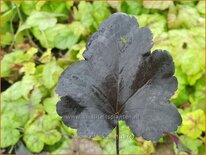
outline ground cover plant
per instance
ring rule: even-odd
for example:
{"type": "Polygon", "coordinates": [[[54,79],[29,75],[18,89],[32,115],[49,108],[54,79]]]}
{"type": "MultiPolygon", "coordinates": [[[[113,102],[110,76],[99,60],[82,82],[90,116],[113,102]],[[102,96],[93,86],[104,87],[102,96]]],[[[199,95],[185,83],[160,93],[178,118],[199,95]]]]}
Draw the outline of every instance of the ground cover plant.
{"type": "MultiPolygon", "coordinates": [[[[176,147],[176,143],[171,140],[169,135],[165,135],[157,142],[153,142],[145,140],[141,137],[135,137],[124,121],[119,122],[120,142],[120,153],[125,154],[180,153],[187,151],[185,148],[190,149],[192,154],[204,154],[205,134],[205,98],[204,94],[205,90],[204,70],[205,66],[204,57],[205,43],[205,13],[203,1],[192,1],[184,2],[180,1],[154,2],[131,2],[127,1],[115,2],[79,2],[65,1],[59,2],[37,1],[1,1],[1,47],[2,51],[1,70],[1,81],[2,85],[1,104],[1,150],[5,153],[53,153],[57,154],[62,153],[115,153],[115,129],[109,135],[102,137],[97,137],[89,139],[79,137],[76,130],[65,126],[60,117],[56,112],[56,103],[61,99],[55,92],[58,79],[63,71],[72,64],[79,60],[83,60],[82,54],[88,45],[86,43],[94,32],[96,32],[100,24],[112,14],[116,12],[123,12],[133,16],[137,19],[140,27],[146,26],[150,28],[153,34],[153,40],[154,44],[151,50],[160,49],[167,50],[174,60],[175,68],[175,76],[178,81],[177,90],[170,100],[177,108],[182,118],[182,124],[175,134],[182,143],[176,147]]],[[[128,39],[122,38],[120,41],[124,43],[128,39]]]]}

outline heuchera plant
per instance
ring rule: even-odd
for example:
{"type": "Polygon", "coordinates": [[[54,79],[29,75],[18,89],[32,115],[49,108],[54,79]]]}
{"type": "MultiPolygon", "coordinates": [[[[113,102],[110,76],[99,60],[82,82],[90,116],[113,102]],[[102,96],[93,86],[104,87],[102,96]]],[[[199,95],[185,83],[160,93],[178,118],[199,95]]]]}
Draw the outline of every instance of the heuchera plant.
{"type": "Polygon", "coordinates": [[[115,13],[109,19],[102,23],[97,32],[92,35],[87,44],[86,50],[82,56],[86,59],[73,64],[64,71],[59,79],[56,91],[62,98],[57,104],[57,113],[61,116],[64,123],[68,126],[77,129],[79,135],[87,137],[101,136],[108,135],[117,126],[117,154],[119,150],[118,145],[118,137],[119,133],[118,126],[118,121],[123,120],[128,125],[135,136],[141,136],[147,140],[158,141],[165,132],[171,132],[175,131],[182,121],[181,117],[176,108],[173,104],[169,104],[169,98],[173,95],[177,88],[177,80],[173,75],[175,70],[173,61],[171,55],[166,51],[160,50],[150,51],[153,45],[152,39],[153,37],[151,32],[147,27],[139,28],[136,18],[122,13],[115,13]]]}

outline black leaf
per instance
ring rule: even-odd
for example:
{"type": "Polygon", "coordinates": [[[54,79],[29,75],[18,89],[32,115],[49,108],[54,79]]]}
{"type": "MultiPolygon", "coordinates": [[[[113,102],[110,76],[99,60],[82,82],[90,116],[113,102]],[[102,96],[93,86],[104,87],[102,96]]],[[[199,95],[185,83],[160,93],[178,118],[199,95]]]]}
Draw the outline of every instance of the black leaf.
{"type": "Polygon", "coordinates": [[[151,53],[150,50],[153,45],[151,32],[147,27],[139,28],[137,21],[135,18],[122,13],[114,13],[109,19],[102,23],[98,31],[92,35],[87,44],[87,48],[83,55],[85,60],[73,64],[63,72],[59,80],[56,92],[62,97],[57,106],[57,112],[62,117],[65,124],[78,130],[79,135],[88,137],[101,136],[109,134],[117,124],[118,120],[124,120],[136,136],[142,136],[144,139],[156,141],[162,136],[163,132],[171,132],[175,131],[182,121],[181,117],[175,106],[169,103],[169,98],[173,95],[177,88],[177,80],[173,75],[175,70],[172,58],[167,51],[157,50],[151,53]]]}

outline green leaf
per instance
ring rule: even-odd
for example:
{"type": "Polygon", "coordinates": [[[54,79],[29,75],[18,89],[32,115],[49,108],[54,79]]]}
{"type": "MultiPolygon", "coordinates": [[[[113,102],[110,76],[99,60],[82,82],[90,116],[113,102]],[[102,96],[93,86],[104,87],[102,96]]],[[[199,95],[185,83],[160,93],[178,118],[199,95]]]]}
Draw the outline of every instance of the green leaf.
{"type": "Polygon", "coordinates": [[[166,20],[165,16],[158,14],[142,14],[138,16],[137,17],[140,27],[142,27],[146,26],[150,28],[154,35],[154,39],[158,38],[160,34],[162,34],[165,30],[166,32],[166,20]]]}
{"type": "Polygon", "coordinates": [[[43,63],[47,63],[51,61],[53,57],[52,56],[50,47],[48,50],[47,48],[47,52],[46,50],[39,59],[40,62],[43,63]]]}
{"type": "Polygon", "coordinates": [[[109,6],[106,2],[93,2],[93,4],[82,1],[81,1],[78,6],[78,11],[75,7],[74,12],[74,18],[78,21],[80,21],[83,26],[87,28],[88,29],[84,31],[91,32],[97,29],[100,23],[104,20],[110,15],[109,6]],[[100,14],[99,10],[103,10],[102,11],[100,14]]]}
{"type": "Polygon", "coordinates": [[[205,80],[203,75],[202,78],[198,80],[195,84],[195,92],[190,95],[189,98],[189,99],[192,104],[192,109],[193,111],[199,109],[201,109],[205,111],[205,80]]]}
{"type": "MultiPolygon", "coordinates": [[[[12,68],[16,68],[14,67],[20,68],[22,67],[24,62],[26,62],[33,61],[33,57],[35,53],[36,54],[38,50],[35,48],[31,48],[26,52],[25,52],[21,50],[15,50],[11,53],[4,55],[3,60],[2,58],[1,71],[1,76],[4,77],[8,77],[12,75],[14,75],[15,70],[13,69],[12,71],[12,68]]],[[[19,71],[19,69],[16,70],[19,71]]]]}
{"type": "Polygon", "coordinates": [[[32,29],[32,32],[34,35],[40,42],[43,47],[47,47],[48,44],[48,48],[51,48],[56,47],[62,49],[70,48],[72,45],[76,43],[79,38],[79,35],[72,31],[71,27],[70,25],[62,24],[58,24],[52,27],[47,29],[48,30],[43,31],[44,35],[42,35],[42,32],[36,28],[32,29]]]}
{"type": "Polygon", "coordinates": [[[30,16],[27,18],[26,23],[28,26],[33,27],[38,27],[39,30],[42,31],[46,30],[47,28],[55,26],[57,22],[57,18],[55,17],[64,16],[61,14],[57,14],[53,13],[41,12],[35,11],[33,12],[32,12],[30,16]]]}
{"type": "Polygon", "coordinates": [[[12,8],[5,12],[1,15],[1,22],[3,23],[1,23],[4,27],[4,23],[5,25],[8,21],[9,22],[14,18],[16,11],[15,7],[12,7],[12,8]]]}
{"type": "MultiPolygon", "coordinates": [[[[1,112],[1,137],[2,135],[1,140],[1,147],[4,148],[8,147],[9,146],[15,145],[18,141],[20,137],[20,133],[17,128],[21,125],[17,122],[13,120],[11,120],[15,117],[15,113],[9,113],[9,111],[7,111],[7,113],[3,115],[2,114],[1,112]]],[[[6,111],[4,108],[4,112],[6,111]]]]}
{"type": "Polygon", "coordinates": [[[138,2],[130,1],[123,1],[121,4],[121,10],[126,13],[133,15],[137,15],[141,14],[142,9],[143,5],[141,2],[137,1],[138,2]]]}
{"type": "Polygon", "coordinates": [[[30,75],[35,73],[35,68],[36,70],[35,65],[35,63],[31,62],[27,62],[29,63],[24,63],[23,66],[23,71],[25,74],[26,75],[30,75]]]}
{"type": "Polygon", "coordinates": [[[198,26],[204,26],[204,21],[203,17],[202,20],[198,12],[195,8],[196,7],[192,7],[185,5],[179,5],[175,8],[176,12],[175,10],[176,13],[170,11],[168,15],[169,18],[167,19],[169,20],[168,23],[169,23],[168,26],[170,28],[190,28],[198,26]]]}
{"type": "Polygon", "coordinates": [[[18,28],[16,33],[15,36],[15,37],[20,35],[22,31],[23,32],[25,30],[30,28],[30,26],[25,23],[23,23],[23,24],[18,27],[20,28],[18,28]]]}
{"type": "Polygon", "coordinates": [[[187,51],[187,54],[182,55],[181,60],[181,65],[182,71],[188,75],[188,81],[191,85],[195,85],[194,84],[198,78],[199,79],[204,73],[204,52],[202,51],[198,51],[200,52],[191,49],[187,51]]]}
{"type": "Polygon", "coordinates": [[[57,118],[55,119],[60,119],[59,115],[57,115],[56,108],[56,104],[59,100],[59,97],[56,95],[53,96],[49,98],[46,98],[43,102],[44,108],[47,113],[52,117],[57,118]]]}
{"type": "Polygon", "coordinates": [[[13,37],[12,33],[8,32],[7,32],[3,34],[1,34],[2,43],[1,41],[2,45],[2,46],[7,45],[8,45],[12,42],[13,38],[13,37]]]}
{"type": "Polygon", "coordinates": [[[133,134],[128,126],[126,126],[125,122],[121,121],[120,123],[119,121],[119,131],[121,132],[120,139],[121,143],[120,141],[120,146],[123,150],[128,147],[133,145],[137,145],[134,134],[133,134]]]}
{"type": "Polygon", "coordinates": [[[70,29],[65,30],[67,31],[61,31],[57,34],[59,35],[54,39],[55,48],[56,47],[60,49],[64,49],[71,48],[71,46],[72,46],[78,41],[79,37],[80,36],[75,35],[70,29]]]}
{"type": "Polygon", "coordinates": [[[94,30],[98,29],[99,25],[106,19],[110,16],[109,6],[108,3],[104,2],[100,2],[94,1],[93,4],[93,14],[92,16],[94,21],[93,22],[93,27],[96,29],[94,30]],[[99,10],[102,10],[100,13],[99,10]]]}
{"type": "MultiPolygon", "coordinates": [[[[6,21],[3,23],[1,23],[1,33],[0,31],[1,39],[1,46],[5,47],[3,46],[8,45],[13,41],[14,36],[13,33],[13,29],[11,27],[9,22],[7,21],[6,21]]],[[[3,22],[3,18],[1,15],[1,21],[3,22]]]]}
{"type": "Polygon", "coordinates": [[[26,15],[30,15],[36,8],[36,3],[38,2],[34,1],[22,1],[21,6],[20,4],[21,9],[26,15]]]}
{"type": "Polygon", "coordinates": [[[75,1],[66,1],[66,6],[68,10],[73,6],[74,2],[75,1]]]}
{"type": "Polygon", "coordinates": [[[92,4],[91,3],[87,3],[83,1],[81,1],[78,6],[78,11],[76,10],[74,10],[74,18],[81,21],[83,25],[87,26],[85,27],[89,27],[91,26],[93,21],[92,17],[92,13],[91,15],[93,9],[92,6],[92,4]]]}
{"type": "Polygon", "coordinates": [[[34,88],[31,93],[30,98],[29,98],[32,104],[35,105],[39,104],[40,103],[43,96],[42,92],[41,92],[40,88],[39,88],[35,86],[34,87],[34,88]]]}
{"type": "Polygon", "coordinates": [[[15,100],[19,99],[22,95],[23,94],[19,93],[19,89],[21,85],[21,82],[19,81],[15,83],[6,90],[6,92],[4,92],[5,96],[6,96],[7,100],[15,100]]]}
{"type": "MultiPolygon", "coordinates": [[[[142,143],[139,143],[134,135],[131,131],[129,127],[124,123],[126,122],[120,121],[119,124],[119,132],[121,133],[119,139],[120,137],[120,153],[138,154],[149,154],[154,153],[154,147],[152,142],[150,141],[144,141],[144,139],[142,143]]],[[[114,138],[115,140],[115,135],[114,138]]]]}
{"type": "Polygon", "coordinates": [[[9,7],[5,1],[1,1],[1,13],[2,13],[8,10],[9,8],[9,7]]]}
{"type": "MultiPolygon", "coordinates": [[[[199,154],[198,148],[202,145],[202,141],[198,139],[193,139],[187,136],[183,136],[185,135],[179,137],[184,146],[186,146],[192,151],[191,154],[199,154]]],[[[179,151],[181,151],[182,148],[179,148],[179,151]]],[[[180,152],[175,152],[179,154],[180,152]]],[[[183,149],[182,151],[184,151],[183,149]]]]}
{"type": "Polygon", "coordinates": [[[73,21],[69,26],[69,27],[75,35],[80,36],[81,35],[85,36],[89,34],[87,33],[89,33],[87,29],[81,22],[77,21],[73,21]]]}
{"type": "Polygon", "coordinates": [[[113,132],[108,135],[107,137],[103,138],[101,142],[100,143],[101,149],[102,147],[103,154],[115,154],[116,152],[115,146],[116,148],[116,146],[114,142],[115,140],[115,134],[113,129],[113,132]]]}
{"type": "MultiPolygon", "coordinates": [[[[65,139],[58,148],[50,152],[53,154],[68,154],[69,147],[71,143],[71,139],[65,139]]],[[[53,149],[53,146],[52,147],[53,149]]]]}
{"type": "MultiPolygon", "coordinates": [[[[12,74],[12,71],[10,69],[15,63],[16,59],[16,58],[21,57],[22,57],[23,53],[24,55],[23,51],[16,51],[9,54],[6,54],[3,58],[1,64],[1,76],[4,77],[8,76],[12,74]]],[[[16,63],[19,63],[18,60],[16,63]]]]}
{"type": "Polygon", "coordinates": [[[153,143],[150,141],[144,141],[143,146],[141,147],[145,155],[146,154],[150,154],[154,153],[155,150],[154,147],[153,143]]]}
{"type": "Polygon", "coordinates": [[[187,87],[187,85],[188,83],[186,74],[183,73],[181,69],[182,68],[176,67],[175,73],[175,77],[177,77],[178,83],[178,89],[172,97],[171,100],[174,104],[175,103],[176,106],[179,106],[183,104],[188,102],[189,100],[189,93],[187,87]]]}
{"type": "Polygon", "coordinates": [[[152,1],[143,1],[143,4],[145,8],[150,9],[154,9],[163,10],[168,9],[172,4],[173,6],[173,2],[171,1],[158,1],[160,2],[152,1]]]}
{"type": "Polygon", "coordinates": [[[48,2],[44,1],[38,1],[36,5],[36,10],[39,11],[41,10],[42,6],[46,5],[44,4],[48,2]]]}
{"type": "Polygon", "coordinates": [[[2,117],[8,120],[1,126],[5,126],[6,125],[12,128],[21,127],[19,126],[24,126],[25,124],[29,119],[32,114],[33,116],[34,111],[37,109],[41,108],[41,105],[36,105],[22,98],[17,99],[13,101],[9,99],[5,93],[2,93],[2,96],[3,100],[1,101],[2,105],[2,117]]]}
{"type": "Polygon", "coordinates": [[[20,137],[20,133],[17,129],[9,128],[4,128],[4,126],[1,130],[1,137],[2,135],[1,140],[1,147],[4,148],[5,148],[9,146],[15,145],[18,141],[20,137]]]}
{"type": "Polygon", "coordinates": [[[84,58],[83,57],[83,53],[86,49],[85,46],[85,42],[79,42],[81,43],[76,45],[79,45],[79,50],[77,51],[79,51],[77,55],[76,56],[79,60],[83,60],[84,58]]]}
{"type": "Polygon", "coordinates": [[[38,153],[42,151],[45,144],[50,145],[52,145],[59,141],[61,138],[61,134],[55,129],[59,124],[60,123],[56,120],[47,115],[43,114],[38,114],[37,112],[37,116],[33,116],[35,117],[29,121],[25,127],[24,136],[23,138],[25,143],[27,147],[30,151],[38,153]]]}
{"type": "Polygon", "coordinates": [[[194,38],[194,42],[191,43],[192,47],[196,48],[197,49],[204,49],[205,47],[204,45],[205,41],[204,43],[205,36],[204,31],[205,33],[205,27],[203,26],[199,27],[193,27],[190,32],[191,33],[190,35],[194,38]]]}
{"type": "Polygon", "coordinates": [[[66,18],[67,15],[68,17],[68,7],[66,6],[66,2],[60,3],[59,2],[45,1],[44,3],[40,3],[42,4],[38,6],[40,6],[38,9],[42,11],[54,13],[64,14],[66,18]]]}
{"type": "Polygon", "coordinates": [[[196,7],[198,12],[201,14],[205,15],[205,5],[204,1],[199,1],[196,7]]]}
{"type": "Polygon", "coordinates": [[[132,146],[129,146],[125,148],[120,150],[120,154],[140,154],[141,153],[140,148],[140,147],[134,145],[130,145],[132,146]]]}
{"type": "Polygon", "coordinates": [[[176,67],[180,67],[183,72],[183,73],[187,75],[187,80],[189,84],[190,85],[194,85],[197,80],[204,74],[205,63],[204,62],[204,48],[202,45],[204,41],[203,39],[204,37],[204,31],[202,27],[198,28],[192,28],[191,32],[186,30],[187,29],[171,30],[168,32],[169,36],[169,45],[171,46],[171,50],[170,50],[175,62],[176,67]],[[182,39],[183,36],[186,39],[182,39]],[[179,33],[180,34],[182,35],[180,37],[179,33]]]}
{"type": "Polygon", "coordinates": [[[63,70],[63,69],[56,64],[56,61],[52,61],[48,63],[47,63],[44,67],[42,75],[43,75],[43,82],[44,82],[43,84],[49,89],[50,89],[56,85],[58,78],[63,70]]]}
{"type": "Polygon", "coordinates": [[[80,60],[84,59],[82,55],[85,50],[85,45],[86,45],[85,41],[81,41],[80,43],[73,45],[65,55],[57,60],[58,65],[65,69],[69,65],[78,60],[80,60]]]}
{"type": "Polygon", "coordinates": [[[48,130],[50,131],[46,131],[45,134],[44,132],[40,138],[44,143],[48,145],[52,145],[59,141],[61,138],[61,134],[56,130],[48,130]]]}
{"type": "Polygon", "coordinates": [[[38,153],[42,151],[44,146],[44,142],[39,139],[37,134],[33,133],[29,134],[24,134],[24,138],[23,138],[25,142],[28,149],[32,152],[38,153]]]}
{"type": "Polygon", "coordinates": [[[187,6],[194,7],[196,2],[195,0],[189,1],[176,0],[180,3],[178,4],[180,4],[184,6],[187,6]]]}
{"type": "Polygon", "coordinates": [[[5,93],[7,94],[7,98],[11,100],[15,100],[20,98],[21,97],[27,98],[28,100],[28,96],[30,92],[35,84],[35,82],[34,77],[30,76],[24,76],[22,80],[23,81],[19,81],[15,83],[10,87],[9,87],[5,93]]]}
{"type": "Polygon", "coordinates": [[[200,110],[196,110],[196,111],[188,113],[182,116],[183,120],[182,127],[181,125],[180,132],[181,132],[186,135],[192,138],[197,138],[201,135],[204,130],[205,132],[205,116],[204,111],[200,110]]]}
{"type": "MultiPolygon", "coordinates": [[[[74,129],[67,126],[63,123],[62,126],[63,130],[67,133],[67,137],[73,135],[77,135],[77,129],[74,129]]],[[[65,137],[66,137],[66,136],[65,135],[65,137]]]]}

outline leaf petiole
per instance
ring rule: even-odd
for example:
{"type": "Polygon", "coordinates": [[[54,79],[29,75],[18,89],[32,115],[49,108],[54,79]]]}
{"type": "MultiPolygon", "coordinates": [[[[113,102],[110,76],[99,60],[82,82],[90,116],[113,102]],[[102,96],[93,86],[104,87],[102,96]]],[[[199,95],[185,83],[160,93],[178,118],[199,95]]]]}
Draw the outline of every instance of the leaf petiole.
{"type": "Polygon", "coordinates": [[[119,122],[117,122],[116,131],[116,154],[119,155],[119,122]]]}

